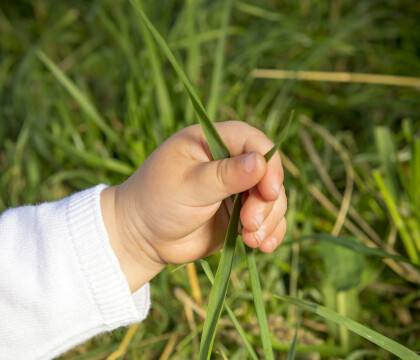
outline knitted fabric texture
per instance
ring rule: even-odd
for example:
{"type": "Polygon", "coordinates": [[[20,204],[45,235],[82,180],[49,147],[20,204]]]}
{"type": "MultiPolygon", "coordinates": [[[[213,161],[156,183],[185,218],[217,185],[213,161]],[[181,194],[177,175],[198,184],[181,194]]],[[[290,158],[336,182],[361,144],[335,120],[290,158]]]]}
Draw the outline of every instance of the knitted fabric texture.
{"type": "Polygon", "coordinates": [[[25,206],[8,210],[0,215],[0,359],[40,360],[54,358],[69,349],[100,333],[142,321],[147,315],[150,305],[149,283],[132,295],[127,282],[116,257],[110,245],[102,217],[100,203],[100,193],[107,186],[99,185],[93,188],[75,194],[60,201],[33,206],[25,206]]]}

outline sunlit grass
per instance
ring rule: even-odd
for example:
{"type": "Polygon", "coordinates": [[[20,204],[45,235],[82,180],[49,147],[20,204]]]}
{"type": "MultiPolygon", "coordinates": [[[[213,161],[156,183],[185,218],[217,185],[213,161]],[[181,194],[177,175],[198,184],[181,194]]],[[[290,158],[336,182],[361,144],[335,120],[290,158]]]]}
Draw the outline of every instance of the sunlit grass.
{"type": "MultiPolygon", "coordinates": [[[[418,302],[420,277],[416,263],[420,252],[420,186],[420,151],[418,107],[418,89],[371,84],[259,79],[252,77],[253,69],[266,69],[419,77],[420,16],[415,2],[393,3],[334,1],[314,4],[302,1],[235,2],[229,11],[228,2],[143,2],[143,7],[192,83],[199,101],[193,107],[182,83],[128,2],[104,1],[62,3],[44,0],[0,7],[0,159],[0,208],[57,199],[100,182],[115,184],[124,180],[162,141],[177,130],[194,122],[194,113],[202,100],[211,120],[241,119],[265,131],[274,141],[279,140],[292,107],[297,113],[282,148],[286,188],[290,196],[286,242],[272,255],[255,254],[255,264],[261,276],[261,291],[275,357],[285,358],[293,343],[297,357],[312,351],[324,358],[334,357],[347,358],[391,359],[393,355],[360,337],[354,342],[346,331],[317,316],[303,311],[299,331],[295,332],[297,318],[286,303],[271,296],[302,293],[303,298],[322,305],[414,351],[420,351],[418,302]],[[359,284],[346,291],[339,290],[342,278],[333,276],[349,269],[343,261],[334,271],[320,243],[328,241],[345,248],[362,258],[362,273],[355,272],[359,284]]],[[[196,358],[194,340],[201,332],[212,284],[198,265],[197,274],[204,301],[202,307],[191,297],[188,307],[173,294],[175,288],[190,289],[186,268],[161,273],[152,283],[154,307],[148,319],[137,328],[125,350],[125,359],[184,358],[196,358]]],[[[238,250],[232,264],[231,280],[225,303],[233,313],[222,313],[213,344],[213,356],[225,355],[230,359],[256,358],[250,352],[263,359],[263,345],[259,334],[245,254],[238,250]],[[243,330],[241,337],[230,318],[233,314],[243,330]]],[[[127,330],[122,329],[92,340],[64,355],[63,359],[104,359],[120,347],[127,330]]],[[[206,260],[216,270],[220,253],[206,260]]],[[[332,251],[333,256],[343,256],[340,251],[332,251]]]]}

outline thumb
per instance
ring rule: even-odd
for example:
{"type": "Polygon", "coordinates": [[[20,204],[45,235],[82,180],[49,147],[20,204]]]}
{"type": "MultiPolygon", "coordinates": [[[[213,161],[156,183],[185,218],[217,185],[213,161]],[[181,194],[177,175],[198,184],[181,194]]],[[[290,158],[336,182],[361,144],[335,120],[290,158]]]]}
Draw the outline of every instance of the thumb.
{"type": "Polygon", "coordinates": [[[264,156],[257,152],[252,152],[230,158],[216,161],[211,161],[202,163],[195,168],[190,179],[193,183],[189,188],[191,189],[193,198],[204,204],[209,205],[221,201],[234,194],[242,192],[251,188],[259,182],[265,173],[266,163],[264,156]]]}

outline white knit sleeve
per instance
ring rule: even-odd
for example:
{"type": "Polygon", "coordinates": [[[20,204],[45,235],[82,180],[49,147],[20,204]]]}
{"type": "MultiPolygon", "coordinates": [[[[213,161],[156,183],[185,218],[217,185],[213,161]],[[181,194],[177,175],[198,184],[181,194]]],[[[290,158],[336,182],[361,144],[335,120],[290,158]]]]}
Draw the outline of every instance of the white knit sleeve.
{"type": "Polygon", "coordinates": [[[100,192],[107,186],[99,185],[93,188],[75,194],[60,201],[33,206],[26,206],[8,210],[0,216],[0,359],[18,359],[22,360],[51,359],[93,336],[103,332],[142,321],[147,315],[150,306],[149,283],[131,295],[128,284],[110,245],[102,218],[100,204],[100,192]]]}

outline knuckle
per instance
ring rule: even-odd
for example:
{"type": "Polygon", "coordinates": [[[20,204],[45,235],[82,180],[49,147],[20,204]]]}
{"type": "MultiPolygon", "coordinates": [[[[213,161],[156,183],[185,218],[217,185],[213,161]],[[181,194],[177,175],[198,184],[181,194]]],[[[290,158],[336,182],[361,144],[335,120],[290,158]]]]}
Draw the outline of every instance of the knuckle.
{"type": "Polygon", "coordinates": [[[223,159],[223,160],[218,161],[216,167],[216,174],[217,182],[219,185],[221,189],[225,189],[228,184],[228,176],[227,171],[228,173],[227,159],[223,159]]]}

